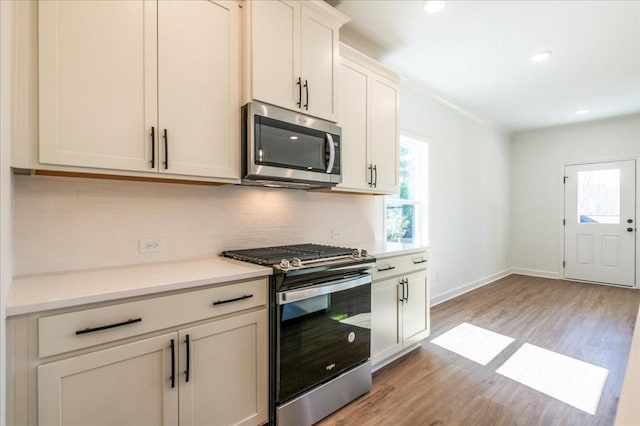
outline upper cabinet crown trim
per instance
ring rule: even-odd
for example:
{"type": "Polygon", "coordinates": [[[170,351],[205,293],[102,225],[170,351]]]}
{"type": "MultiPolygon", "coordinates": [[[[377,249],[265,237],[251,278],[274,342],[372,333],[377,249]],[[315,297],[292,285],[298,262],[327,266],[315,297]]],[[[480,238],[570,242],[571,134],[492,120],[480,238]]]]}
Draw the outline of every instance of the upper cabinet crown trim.
{"type": "Polygon", "coordinates": [[[339,46],[340,57],[360,64],[375,72],[381,76],[390,80],[398,84],[401,78],[397,72],[372,58],[344,43],[340,41],[339,46]]]}
{"type": "Polygon", "coordinates": [[[333,20],[341,27],[342,26],[351,20],[351,18],[340,11],[331,6],[322,0],[308,0],[304,2],[306,7],[312,8],[317,12],[325,15],[329,18],[333,20]]]}

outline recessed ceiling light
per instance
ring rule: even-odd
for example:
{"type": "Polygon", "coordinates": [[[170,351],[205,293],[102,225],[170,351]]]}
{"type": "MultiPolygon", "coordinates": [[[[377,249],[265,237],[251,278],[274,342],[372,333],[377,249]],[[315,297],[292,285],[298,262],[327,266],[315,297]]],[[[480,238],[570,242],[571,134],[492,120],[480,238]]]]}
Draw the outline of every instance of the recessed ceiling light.
{"type": "Polygon", "coordinates": [[[297,140],[298,138],[298,136],[290,136],[289,139],[292,140],[297,140]]]}
{"type": "Polygon", "coordinates": [[[427,13],[433,14],[438,12],[442,10],[445,6],[445,1],[441,0],[432,0],[430,1],[425,1],[424,4],[424,11],[427,13]]]}
{"type": "Polygon", "coordinates": [[[546,51],[542,51],[538,52],[532,56],[531,56],[530,60],[533,62],[541,62],[546,60],[551,56],[552,52],[549,50],[544,50],[546,51]]]}
{"type": "Polygon", "coordinates": [[[580,110],[576,110],[575,113],[577,115],[583,115],[589,113],[589,109],[578,109],[580,110]]]}

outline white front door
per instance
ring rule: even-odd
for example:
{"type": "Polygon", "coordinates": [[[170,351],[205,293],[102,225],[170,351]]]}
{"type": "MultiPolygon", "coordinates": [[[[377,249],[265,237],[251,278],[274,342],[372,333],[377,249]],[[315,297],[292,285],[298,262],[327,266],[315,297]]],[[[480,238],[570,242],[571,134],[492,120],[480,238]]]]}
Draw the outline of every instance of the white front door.
{"type": "Polygon", "coordinates": [[[565,278],[579,280],[629,286],[635,286],[635,240],[636,228],[635,205],[635,160],[599,163],[565,166],[565,278]]]}

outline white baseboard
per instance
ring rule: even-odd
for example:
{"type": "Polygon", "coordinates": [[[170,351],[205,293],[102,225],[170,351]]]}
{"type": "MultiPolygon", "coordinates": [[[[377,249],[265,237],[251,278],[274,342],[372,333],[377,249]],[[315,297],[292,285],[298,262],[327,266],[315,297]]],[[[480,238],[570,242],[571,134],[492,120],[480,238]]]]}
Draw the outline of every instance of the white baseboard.
{"type": "Polygon", "coordinates": [[[557,272],[539,270],[523,268],[511,268],[511,273],[515,274],[552,279],[560,279],[560,274],[557,272]]]}
{"type": "Polygon", "coordinates": [[[512,269],[509,269],[493,274],[470,283],[456,288],[440,295],[433,297],[430,302],[432,307],[471,291],[505,277],[513,273],[512,269]]]}

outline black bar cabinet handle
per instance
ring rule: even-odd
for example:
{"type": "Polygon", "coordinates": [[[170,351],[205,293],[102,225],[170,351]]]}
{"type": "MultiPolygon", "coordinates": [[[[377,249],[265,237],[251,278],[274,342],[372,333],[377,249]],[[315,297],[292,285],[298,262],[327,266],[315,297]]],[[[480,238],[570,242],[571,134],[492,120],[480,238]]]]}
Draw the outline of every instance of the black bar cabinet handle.
{"type": "Polygon", "coordinates": [[[185,381],[189,383],[190,371],[190,342],[189,335],[187,334],[185,339],[186,347],[186,360],[185,381]]]}
{"type": "Polygon", "coordinates": [[[405,301],[405,292],[404,279],[402,279],[401,281],[400,279],[400,284],[402,287],[402,295],[401,299],[400,299],[403,304],[405,301]]]}
{"type": "Polygon", "coordinates": [[[304,106],[306,111],[307,109],[308,111],[309,101],[309,89],[308,80],[305,80],[305,84],[304,85],[306,92],[306,102],[304,106]]]}
{"type": "Polygon", "coordinates": [[[377,165],[373,165],[373,170],[375,178],[374,177],[373,183],[373,187],[376,188],[377,186],[377,165]]]}
{"type": "Polygon", "coordinates": [[[168,169],[168,138],[167,129],[164,129],[164,149],[165,157],[164,166],[165,170],[168,169]]]}
{"type": "Polygon", "coordinates": [[[297,103],[297,106],[300,108],[302,105],[302,84],[301,77],[299,77],[296,84],[298,85],[299,93],[299,99],[297,103]]]}
{"type": "Polygon", "coordinates": [[[392,270],[396,268],[396,267],[391,265],[389,266],[388,266],[384,268],[380,269],[381,268],[378,268],[378,272],[380,272],[392,270]]]}
{"type": "Polygon", "coordinates": [[[171,384],[171,388],[175,388],[175,348],[174,339],[171,339],[170,345],[171,355],[171,374],[170,378],[171,384]]]}
{"type": "Polygon", "coordinates": [[[369,172],[369,180],[368,184],[371,188],[373,185],[373,166],[370,164],[368,168],[369,172]]]}
{"type": "Polygon", "coordinates": [[[142,317],[138,317],[140,318],[129,319],[125,321],[108,325],[91,328],[86,328],[82,330],[78,330],[74,333],[77,335],[81,335],[100,331],[109,329],[137,323],[142,321],[142,317]]]}
{"type": "Polygon", "coordinates": [[[414,264],[418,264],[425,263],[429,260],[425,259],[416,260],[414,258],[413,262],[414,264]]]}
{"type": "Polygon", "coordinates": [[[221,300],[215,301],[213,304],[213,306],[229,303],[230,303],[242,300],[248,299],[253,297],[253,294],[249,294],[251,295],[244,295],[236,298],[221,300]]]}
{"type": "Polygon", "coordinates": [[[151,168],[155,170],[155,128],[153,125],[151,128],[151,168]]]}

